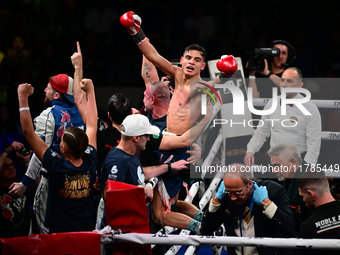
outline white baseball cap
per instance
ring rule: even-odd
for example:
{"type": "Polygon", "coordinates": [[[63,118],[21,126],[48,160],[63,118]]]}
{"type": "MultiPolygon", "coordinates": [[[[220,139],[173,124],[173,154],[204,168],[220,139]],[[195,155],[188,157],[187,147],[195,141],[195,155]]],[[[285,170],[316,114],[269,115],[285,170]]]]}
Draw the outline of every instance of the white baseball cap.
{"type": "Polygon", "coordinates": [[[126,136],[140,136],[146,134],[152,135],[154,134],[158,134],[160,133],[160,129],[158,127],[151,125],[147,117],[141,114],[135,114],[131,115],[128,115],[123,121],[120,127],[121,127],[121,133],[126,136]]]}

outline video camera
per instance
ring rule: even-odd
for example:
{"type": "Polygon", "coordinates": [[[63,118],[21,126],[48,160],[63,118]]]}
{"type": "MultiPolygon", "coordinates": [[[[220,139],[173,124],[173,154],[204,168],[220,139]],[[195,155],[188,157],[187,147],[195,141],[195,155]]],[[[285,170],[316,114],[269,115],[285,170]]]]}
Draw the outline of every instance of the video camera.
{"type": "Polygon", "coordinates": [[[265,67],[265,58],[279,56],[280,54],[280,49],[276,48],[255,48],[254,52],[251,52],[252,56],[249,58],[248,63],[248,70],[251,71],[263,71],[265,67]]]}

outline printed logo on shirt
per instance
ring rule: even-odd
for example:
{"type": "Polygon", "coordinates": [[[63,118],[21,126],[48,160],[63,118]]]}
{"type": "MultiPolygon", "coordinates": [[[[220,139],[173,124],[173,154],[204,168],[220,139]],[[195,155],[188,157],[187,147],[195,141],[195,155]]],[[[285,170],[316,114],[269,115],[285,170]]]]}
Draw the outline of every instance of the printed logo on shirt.
{"type": "Polygon", "coordinates": [[[290,117],[290,122],[295,123],[297,123],[297,119],[298,121],[297,117],[290,117]]]}
{"type": "Polygon", "coordinates": [[[52,150],[51,152],[51,156],[54,157],[60,158],[60,156],[57,152],[52,150]]]}
{"type": "Polygon", "coordinates": [[[86,150],[85,151],[86,154],[90,154],[91,152],[92,150],[93,152],[93,148],[88,146],[86,150]]]}
{"type": "Polygon", "coordinates": [[[0,203],[3,217],[8,220],[12,221],[15,227],[16,227],[22,223],[24,210],[25,208],[26,197],[22,196],[16,199],[13,198],[9,195],[5,194],[2,196],[0,196],[0,203]]]}
{"type": "Polygon", "coordinates": [[[117,174],[118,172],[117,166],[115,165],[114,165],[111,170],[112,175],[113,174],[117,174]]]}
{"type": "Polygon", "coordinates": [[[159,134],[153,134],[153,138],[155,139],[159,139],[159,134]]]}
{"type": "Polygon", "coordinates": [[[61,125],[57,132],[57,135],[60,139],[63,135],[65,130],[66,124],[65,122],[63,125],[61,125]]]}
{"type": "Polygon", "coordinates": [[[139,165],[137,169],[138,183],[139,185],[143,185],[145,182],[145,176],[143,171],[141,167],[139,165]]]}
{"type": "Polygon", "coordinates": [[[60,127],[57,132],[57,136],[60,138],[63,136],[65,129],[66,131],[67,125],[71,120],[71,117],[69,113],[66,111],[61,111],[62,118],[61,119],[60,127]]]}
{"type": "Polygon", "coordinates": [[[90,184],[90,174],[88,170],[87,172],[67,173],[65,175],[65,179],[64,186],[59,192],[58,196],[60,196],[64,198],[76,199],[85,198],[89,196],[91,191],[90,184]]]}
{"type": "Polygon", "coordinates": [[[69,113],[66,111],[61,111],[62,113],[62,117],[61,122],[70,122],[71,121],[70,117],[71,118],[69,113]]]}
{"type": "Polygon", "coordinates": [[[117,178],[118,169],[117,165],[113,165],[113,167],[111,169],[110,173],[108,175],[108,179],[112,180],[116,180],[117,178]]]}
{"type": "Polygon", "coordinates": [[[100,131],[104,131],[103,130],[108,128],[108,124],[101,120],[99,126],[98,130],[100,131]]]}
{"type": "Polygon", "coordinates": [[[14,216],[13,210],[12,209],[10,203],[13,199],[12,197],[8,195],[5,195],[0,197],[1,207],[3,210],[3,215],[5,219],[12,219],[14,216]]]}
{"type": "Polygon", "coordinates": [[[326,219],[320,220],[322,221],[315,222],[315,226],[317,230],[317,233],[320,233],[340,227],[340,215],[336,216],[334,216],[326,219]]]}

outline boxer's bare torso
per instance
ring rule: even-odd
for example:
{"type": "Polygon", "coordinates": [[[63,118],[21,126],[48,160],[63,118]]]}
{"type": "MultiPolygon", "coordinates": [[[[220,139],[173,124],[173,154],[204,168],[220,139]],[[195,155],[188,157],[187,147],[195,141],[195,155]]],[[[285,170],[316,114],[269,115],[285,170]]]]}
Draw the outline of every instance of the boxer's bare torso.
{"type": "Polygon", "coordinates": [[[169,108],[167,116],[167,131],[178,135],[182,135],[186,131],[196,122],[200,115],[200,97],[195,96],[191,96],[197,92],[194,86],[197,81],[201,81],[200,75],[200,71],[202,70],[203,61],[202,57],[198,51],[192,50],[193,51],[186,52],[183,57],[181,63],[183,68],[177,68],[174,75],[175,81],[175,89],[172,98],[170,102],[169,108]]]}

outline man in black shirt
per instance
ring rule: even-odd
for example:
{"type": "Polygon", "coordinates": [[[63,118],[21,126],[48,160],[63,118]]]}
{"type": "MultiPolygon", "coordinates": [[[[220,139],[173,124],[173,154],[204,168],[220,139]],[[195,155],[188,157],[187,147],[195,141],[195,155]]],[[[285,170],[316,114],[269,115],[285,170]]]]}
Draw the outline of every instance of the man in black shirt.
{"type": "MultiPolygon", "coordinates": [[[[338,239],[340,236],[340,201],[336,201],[330,193],[329,183],[323,171],[319,173],[315,171],[316,172],[307,172],[301,175],[297,184],[299,189],[299,193],[303,198],[303,200],[310,209],[314,210],[311,216],[301,225],[300,230],[297,236],[299,238],[315,238],[338,239]]],[[[297,251],[297,254],[321,254],[322,250],[318,249],[302,249],[297,251]]],[[[333,254],[339,254],[339,250],[324,250],[328,255],[333,254]]]]}

